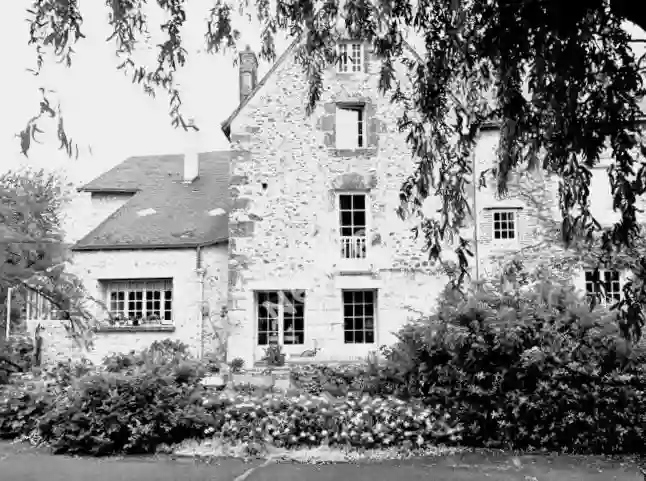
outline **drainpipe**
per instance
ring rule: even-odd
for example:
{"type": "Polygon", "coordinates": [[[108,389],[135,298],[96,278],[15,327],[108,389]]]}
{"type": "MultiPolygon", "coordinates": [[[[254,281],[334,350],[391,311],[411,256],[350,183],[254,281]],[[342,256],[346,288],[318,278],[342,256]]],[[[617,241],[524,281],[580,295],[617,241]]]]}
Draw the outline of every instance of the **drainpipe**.
{"type": "Polygon", "coordinates": [[[196,250],[196,273],[199,277],[200,287],[200,303],[199,307],[200,325],[200,333],[199,337],[200,341],[199,348],[199,358],[202,359],[204,354],[204,319],[205,287],[205,279],[206,269],[202,267],[201,246],[198,246],[196,250]]]}
{"type": "Polygon", "coordinates": [[[472,154],[473,164],[472,173],[473,171],[473,181],[474,189],[473,208],[474,230],[474,243],[475,265],[475,273],[476,281],[480,281],[479,252],[479,248],[478,244],[479,238],[479,216],[477,210],[477,195],[478,189],[477,166],[476,157],[477,143],[472,154]]]}

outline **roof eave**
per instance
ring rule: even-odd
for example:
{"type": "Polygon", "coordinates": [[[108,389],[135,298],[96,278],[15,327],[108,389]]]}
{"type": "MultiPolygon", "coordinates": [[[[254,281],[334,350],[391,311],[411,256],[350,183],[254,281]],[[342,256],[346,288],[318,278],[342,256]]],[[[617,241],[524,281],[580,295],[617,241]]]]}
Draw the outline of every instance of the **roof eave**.
{"type": "Polygon", "coordinates": [[[206,242],[184,243],[147,244],[101,245],[76,245],[71,248],[72,251],[95,251],[138,250],[180,249],[192,249],[206,247],[226,243],[228,243],[228,237],[225,237],[206,242]]]}
{"type": "Polygon", "coordinates": [[[76,188],[77,192],[98,193],[124,194],[134,194],[139,193],[140,189],[109,188],[97,187],[88,187],[87,186],[76,188]]]}

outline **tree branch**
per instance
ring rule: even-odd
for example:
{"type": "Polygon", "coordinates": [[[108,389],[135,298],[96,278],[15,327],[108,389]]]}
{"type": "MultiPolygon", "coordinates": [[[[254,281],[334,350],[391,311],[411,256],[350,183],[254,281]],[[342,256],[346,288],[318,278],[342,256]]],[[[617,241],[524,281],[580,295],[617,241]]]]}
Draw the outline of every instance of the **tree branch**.
{"type": "Polygon", "coordinates": [[[622,18],[636,25],[646,32],[646,3],[633,0],[611,0],[610,5],[612,12],[622,18]]]}

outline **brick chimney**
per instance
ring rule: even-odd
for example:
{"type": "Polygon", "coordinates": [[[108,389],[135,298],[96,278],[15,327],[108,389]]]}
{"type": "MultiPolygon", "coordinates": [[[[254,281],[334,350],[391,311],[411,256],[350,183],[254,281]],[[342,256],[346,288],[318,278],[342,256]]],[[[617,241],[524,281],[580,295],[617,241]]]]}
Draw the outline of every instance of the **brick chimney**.
{"type": "MultiPolygon", "coordinates": [[[[190,127],[186,132],[186,146],[184,155],[183,170],[183,179],[184,183],[191,183],[199,176],[199,162],[198,157],[200,150],[200,132],[190,127]]],[[[194,126],[194,119],[188,119],[188,126],[194,126]]]]}
{"type": "Polygon", "coordinates": [[[257,85],[257,76],[258,62],[256,54],[251,49],[249,45],[247,45],[244,51],[239,54],[239,73],[240,95],[240,102],[242,103],[250,94],[257,85]]]}

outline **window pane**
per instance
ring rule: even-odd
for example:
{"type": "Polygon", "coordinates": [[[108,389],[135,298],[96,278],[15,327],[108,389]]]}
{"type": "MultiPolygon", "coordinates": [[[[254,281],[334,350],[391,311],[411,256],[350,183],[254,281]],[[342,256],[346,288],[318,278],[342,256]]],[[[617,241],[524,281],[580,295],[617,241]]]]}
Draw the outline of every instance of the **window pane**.
{"type": "Polygon", "coordinates": [[[352,196],[348,195],[340,195],[339,198],[340,209],[344,210],[348,210],[352,209],[352,196]]]}
{"type": "Polygon", "coordinates": [[[353,206],[352,206],[354,210],[365,210],[366,206],[366,196],[364,195],[353,195],[353,206]]]}
{"type": "Polygon", "coordinates": [[[356,226],[362,226],[362,227],[366,225],[366,215],[365,211],[354,211],[353,214],[353,224],[356,226]]]}

